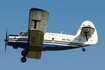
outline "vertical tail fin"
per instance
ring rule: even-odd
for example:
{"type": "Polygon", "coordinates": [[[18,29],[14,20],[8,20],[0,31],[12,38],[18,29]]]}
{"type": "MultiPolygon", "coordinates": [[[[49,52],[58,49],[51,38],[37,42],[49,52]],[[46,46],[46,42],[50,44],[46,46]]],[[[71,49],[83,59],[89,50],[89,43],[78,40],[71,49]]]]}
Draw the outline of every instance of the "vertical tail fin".
{"type": "Polygon", "coordinates": [[[79,29],[78,30],[77,34],[75,35],[77,36],[82,35],[80,36],[85,36],[86,41],[88,41],[88,38],[91,39],[92,42],[93,40],[92,44],[96,44],[98,40],[97,32],[95,27],[93,23],[90,21],[84,21],[81,25],[79,29]]]}

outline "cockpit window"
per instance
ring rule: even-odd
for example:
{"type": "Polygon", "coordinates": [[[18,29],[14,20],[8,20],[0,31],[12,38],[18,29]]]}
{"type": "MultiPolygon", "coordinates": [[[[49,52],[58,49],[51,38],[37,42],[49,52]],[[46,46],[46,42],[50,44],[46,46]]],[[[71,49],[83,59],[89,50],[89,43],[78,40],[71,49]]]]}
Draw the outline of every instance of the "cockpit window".
{"type": "Polygon", "coordinates": [[[23,32],[22,36],[28,36],[28,32],[23,32]]]}
{"type": "Polygon", "coordinates": [[[23,32],[22,32],[18,35],[21,36],[23,32]]]}
{"type": "Polygon", "coordinates": [[[22,32],[18,35],[21,36],[28,36],[28,32],[22,32]]]}

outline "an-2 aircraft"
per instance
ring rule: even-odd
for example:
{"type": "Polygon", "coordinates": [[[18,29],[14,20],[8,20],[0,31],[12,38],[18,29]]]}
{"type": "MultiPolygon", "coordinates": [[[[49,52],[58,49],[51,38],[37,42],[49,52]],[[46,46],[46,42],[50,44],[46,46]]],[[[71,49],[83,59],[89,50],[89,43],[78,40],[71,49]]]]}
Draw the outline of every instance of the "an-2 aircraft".
{"type": "Polygon", "coordinates": [[[75,35],[71,35],[56,33],[48,33],[46,32],[46,28],[47,26],[49,13],[47,11],[40,9],[36,8],[32,8],[30,9],[29,20],[28,31],[23,31],[18,35],[7,35],[7,30],[6,33],[6,39],[4,40],[5,42],[5,51],[6,49],[7,44],[9,46],[13,46],[14,49],[17,49],[19,46],[19,48],[23,48],[24,49],[21,53],[23,57],[22,56],[21,60],[23,63],[27,61],[26,56],[27,58],[31,58],[40,59],[41,57],[41,52],[44,51],[50,51],[61,50],[72,49],[79,48],[81,47],[83,51],[85,51],[87,50],[83,47],[87,46],[92,45],[97,43],[98,39],[97,32],[95,27],[91,21],[85,21],[83,22],[78,30],[77,34],[75,35]]]}

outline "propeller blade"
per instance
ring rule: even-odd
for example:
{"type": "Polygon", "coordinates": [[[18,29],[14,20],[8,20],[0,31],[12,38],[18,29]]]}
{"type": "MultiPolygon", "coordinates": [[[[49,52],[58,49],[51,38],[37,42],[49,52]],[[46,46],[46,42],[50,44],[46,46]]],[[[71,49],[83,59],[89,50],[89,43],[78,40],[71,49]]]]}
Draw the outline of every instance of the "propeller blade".
{"type": "Polygon", "coordinates": [[[7,39],[7,28],[6,30],[6,41],[7,39]]]}
{"type": "Polygon", "coordinates": [[[5,41],[5,53],[6,51],[7,45],[5,41]]]}
{"type": "Polygon", "coordinates": [[[7,28],[6,30],[6,39],[4,39],[5,43],[5,51],[6,53],[7,43],[7,28]]]}

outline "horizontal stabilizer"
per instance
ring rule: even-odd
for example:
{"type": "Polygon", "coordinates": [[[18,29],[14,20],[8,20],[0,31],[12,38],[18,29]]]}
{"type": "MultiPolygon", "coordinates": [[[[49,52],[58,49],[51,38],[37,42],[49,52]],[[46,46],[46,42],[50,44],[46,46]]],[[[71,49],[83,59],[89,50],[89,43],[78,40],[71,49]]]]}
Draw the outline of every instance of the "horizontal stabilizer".
{"type": "Polygon", "coordinates": [[[81,33],[81,35],[85,35],[86,39],[87,42],[88,40],[88,36],[94,35],[93,34],[95,30],[94,28],[90,27],[83,27],[81,33]]]}
{"type": "Polygon", "coordinates": [[[90,27],[83,27],[81,33],[83,35],[85,35],[87,32],[87,36],[89,36],[93,35],[93,34],[95,30],[94,28],[90,27]]]}

